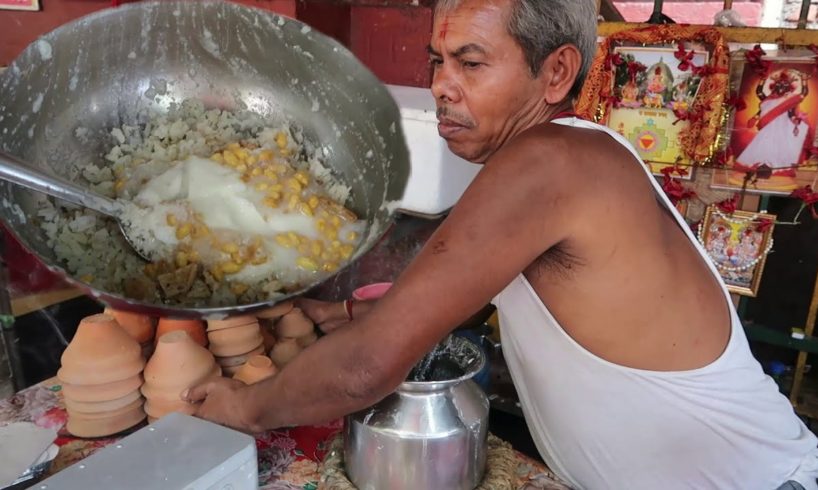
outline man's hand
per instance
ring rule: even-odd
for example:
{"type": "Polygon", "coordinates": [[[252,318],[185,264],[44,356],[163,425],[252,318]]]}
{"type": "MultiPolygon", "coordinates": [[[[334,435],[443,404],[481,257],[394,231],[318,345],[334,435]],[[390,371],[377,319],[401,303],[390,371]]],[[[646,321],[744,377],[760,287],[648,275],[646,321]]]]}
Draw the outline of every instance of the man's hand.
{"type": "Polygon", "coordinates": [[[350,322],[344,306],[343,302],[327,302],[303,298],[295,300],[295,306],[301,309],[307,317],[311,319],[324,333],[328,333],[350,322]]]}
{"type": "Polygon", "coordinates": [[[229,378],[219,377],[210,379],[182,393],[182,399],[190,403],[203,402],[194,415],[201,418],[250,434],[259,431],[248,418],[246,411],[247,404],[243,402],[248,387],[242,382],[229,378]]]}

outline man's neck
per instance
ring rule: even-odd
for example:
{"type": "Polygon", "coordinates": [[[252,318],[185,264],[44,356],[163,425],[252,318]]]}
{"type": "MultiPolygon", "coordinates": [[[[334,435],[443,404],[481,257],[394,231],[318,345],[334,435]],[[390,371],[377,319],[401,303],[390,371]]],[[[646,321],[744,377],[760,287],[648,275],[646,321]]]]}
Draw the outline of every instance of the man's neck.
{"type": "Polygon", "coordinates": [[[542,122],[549,122],[551,121],[561,114],[573,112],[573,103],[571,99],[567,99],[553,106],[549,106],[545,113],[544,118],[542,122]]]}

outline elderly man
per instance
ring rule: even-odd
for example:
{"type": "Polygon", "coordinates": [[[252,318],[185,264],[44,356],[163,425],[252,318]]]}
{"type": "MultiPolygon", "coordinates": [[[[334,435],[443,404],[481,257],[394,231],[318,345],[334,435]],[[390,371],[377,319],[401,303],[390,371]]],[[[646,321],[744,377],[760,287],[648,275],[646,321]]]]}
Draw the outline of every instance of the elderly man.
{"type": "MultiPolygon", "coordinates": [[[[434,68],[433,92],[438,104],[439,132],[454,153],[485,166],[419,255],[380,301],[306,350],[273,378],[247,388],[229,380],[212,381],[182,395],[188,400],[205,400],[197,415],[247,431],[326,421],[374,404],[395,389],[418,360],[457,325],[491,300],[499,307],[503,348],[533,437],[544,460],[560,476],[577,488],[650,489],[691,488],[736,489],[817,488],[818,460],[816,441],[754,359],[726,289],[700,246],[626,142],[610,131],[568,115],[595,53],[595,0],[440,0],[436,13],[429,51],[434,68]]],[[[347,314],[340,305],[304,303],[304,308],[318,321],[334,325],[347,314]]]]}

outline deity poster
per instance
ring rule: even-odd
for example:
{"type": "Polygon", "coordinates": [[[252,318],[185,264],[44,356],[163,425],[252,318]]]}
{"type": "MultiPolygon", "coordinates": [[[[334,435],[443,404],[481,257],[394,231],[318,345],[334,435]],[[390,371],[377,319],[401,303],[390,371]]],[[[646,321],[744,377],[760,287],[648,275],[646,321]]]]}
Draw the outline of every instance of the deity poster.
{"type": "Polygon", "coordinates": [[[738,86],[734,93],[738,102],[733,117],[725,169],[716,169],[713,175],[712,186],[718,188],[741,189],[746,183],[746,190],[762,193],[788,195],[797,188],[809,185],[815,188],[817,172],[814,149],[816,144],[816,127],[818,123],[818,81],[815,58],[800,59],[770,58],[762,70],[743,63],[736,77],[738,86]]]}
{"type": "Polygon", "coordinates": [[[17,10],[36,11],[40,8],[39,4],[39,0],[0,0],[0,10],[17,10]]]}
{"type": "MultiPolygon", "coordinates": [[[[687,112],[692,106],[698,94],[701,78],[688,68],[684,70],[675,55],[676,47],[626,47],[614,47],[614,54],[620,55],[623,62],[616,66],[613,78],[613,94],[618,102],[609,110],[606,125],[624,136],[636,149],[653,174],[660,175],[662,168],[678,165],[689,166],[693,164],[686,157],[680,143],[680,132],[689,122],[678,119],[677,114],[687,112]]],[[[685,63],[689,66],[705,66],[708,62],[708,52],[704,49],[693,49],[691,58],[685,63]]],[[[691,178],[693,172],[687,172],[685,179],[691,178]]]]}

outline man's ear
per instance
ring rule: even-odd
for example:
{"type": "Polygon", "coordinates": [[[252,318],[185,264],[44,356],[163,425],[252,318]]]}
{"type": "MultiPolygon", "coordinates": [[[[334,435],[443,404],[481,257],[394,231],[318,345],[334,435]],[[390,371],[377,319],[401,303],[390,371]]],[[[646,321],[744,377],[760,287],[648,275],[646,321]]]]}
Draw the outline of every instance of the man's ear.
{"type": "Polygon", "coordinates": [[[545,59],[541,68],[540,76],[543,83],[543,92],[546,104],[553,105],[559,103],[566,99],[573,87],[582,65],[582,55],[574,45],[568,44],[558,48],[545,59]]]}

